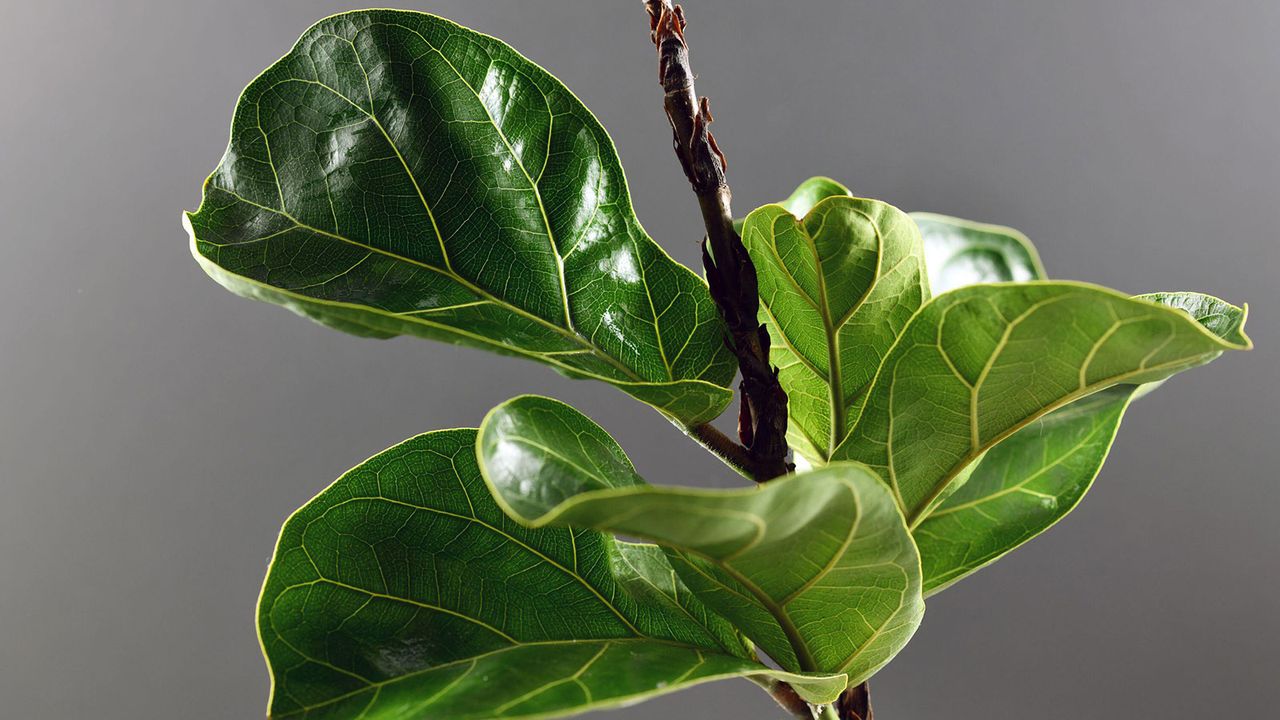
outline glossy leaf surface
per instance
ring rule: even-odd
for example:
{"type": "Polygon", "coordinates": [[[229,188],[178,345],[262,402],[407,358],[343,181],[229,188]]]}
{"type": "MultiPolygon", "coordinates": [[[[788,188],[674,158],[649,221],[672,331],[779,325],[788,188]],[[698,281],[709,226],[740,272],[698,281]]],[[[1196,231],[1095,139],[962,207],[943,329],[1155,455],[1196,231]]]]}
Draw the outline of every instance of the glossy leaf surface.
{"type": "Polygon", "coordinates": [[[801,677],[775,672],[757,663],[732,627],[683,587],[659,547],[621,542],[591,529],[526,529],[507,517],[491,498],[475,462],[475,430],[447,430],[419,436],[379,454],[348,473],[290,518],[284,526],[259,604],[260,635],[274,680],[270,713],[275,717],[375,718],[440,717],[474,719],[543,717],[631,702],[699,682],[731,676],[781,677],[816,702],[831,700],[844,686],[843,677],[801,677]]]}
{"type": "Polygon", "coordinates": [[[235,293],[278,304],[337,329],[365,336],[413,335],[531,358],[573,377],[603,379],[689,426],[716,417],[731,399],[732,356],[723,346],[720,319],[702,280],[666,255],[643,231],[631,208],[627,185],[611,140],[590,112],[556,79],[502,42],[437,17],[415,12],[371,10],[333,16],[312,27],[289,53],[250,84],[237,104],[227,155],[206,182],[200,210],[184,217],[196,257],[209,275],[235,293]]]}
{"type": "MultiPolygon", "coordinates": [[[[779,379],[789,399],[788,441],[811,462],[820,464],[830,459],[830,451],[845,438],[861,407],[868,384],[902,328],[929,295],[922,244],[916,226],[906,214],[882,202],[844,196],[828,196],[809,209],[801,221],[785,205],[769,205],[750,213],[743,229],[743,240],[756,266],[763,312],[771,335],[771,360],[779,368],[779,379]]],[[[821,192],[833,190],[827,180],[814,189],[803,186],[789,202],[798,210],[821,192]]]]}
{"type": "Polygon", "coordinates": [[[910,215],[919,228],[923,241],[930,284],[935,295],[969,285],[984,283],[1043,280],[1047,277],[1036,250],[1027,237],[1013,228],[975,222],[934,213],[914,212],[910,215]]]}
{"type": "Polygon", "coordinates": [[[1221,338],[1183,310],[1080,283],[1035,282],[967,287],[936,297],[912,319],[877,375],[863,413],[848,440],[835,452],[835,458],[862,461],[880,473],[890,484],[913,529],[964,468],[993,445],[1051,411],[1113,384],[1146,384],[1210,361],[1226,350],[1250,347],[1241,331],[1221,338]]]}
{"type": "Polygon", "coordinates": [[[882,481],[860,465],[842,464],[778,479],[756,488],[724,492],[643,485],[608,434],[584,416],[564,404],[546,398],[522,397],[495,408],[482,424],[478,449],[485,478],[510,514],[533,527],[557,526],[588,527],[649,540],[672,549],[675,568],[706,603],[730,620],[786,669],[848,674],[850,683],[862,682],[896,654],[912,636],[923,614],[918,555],[895,502],[882,481]]]}

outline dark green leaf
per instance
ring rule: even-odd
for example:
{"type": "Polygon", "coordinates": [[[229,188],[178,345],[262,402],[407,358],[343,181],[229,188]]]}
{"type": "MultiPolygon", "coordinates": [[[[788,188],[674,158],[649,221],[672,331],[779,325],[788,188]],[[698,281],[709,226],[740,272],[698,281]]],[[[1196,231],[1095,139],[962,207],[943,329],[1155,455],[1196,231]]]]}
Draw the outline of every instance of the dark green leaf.
{"type": "MultiPolygon", "coordinates": [[[[831,450],[845,438],[865,399],[865,390],[901,329],[929,295],[922,245],[916,226],[906,214],[882,202],[836,195],[817,202],[800,221],[784,205],[768,205],[753,212],[746,220],[742,237],[757,270],[763,313],[771,335],[771,360],[779,369],[779,379],[789,398],[788,440],[793,447],[815,465],[828,461],[831,450]]],[[[790,202],[796,208],[803,207],[815,194],[803,185],[790,202]]]]}
{"type": "Polygon", "coordinates": [[[227,154],[205,184],[201,209],[185,217],[196,258],[212,277],[235,293],[278,304],[338,329],[364,336],[414,335],[535,359],[573,377],[603,379],[688,426],[717,417],[732,397],[733,356],[723,348],[721,324],[703,281],[667,256],[645,233],[633,213],[623,172],[610,138],[588,110],[556,79],[503,43],[432,15],[374,9],[334,16],[312,26],[289,53],[250,84],[237,105],[227,154]]]}
{"type": "MultiPolygon", "coordinates": [[[[1232,336],[1218,337],[1185,311],[1082,283],[1035,282],[1022,284],[980,285],[959,289],[935,298],[912,319],[877,375],[858,425],[833,457],[864,462],[887,478],[913,529],[965,468],[990,447],[1053,410],[1111,385],[1153,382],[1212,360],[1224,351],[1251,347],[1238,326],[1232,336]]],[[[1223,313],[1232,306],[1217,300],[1223,313]]]]}
{"type": "Polygon", "coordinates": [[[796,676],[773,671],[757,663],[732,628],[683,586],[658,547],[620,542],[590,529],[528,529],[507,518],[491,498],[475,464],[475,430],[448,430],[419,436],[378,455],[351,471],[285,522],[259,605],[259,631],[274,681],[270,712],[275,717],[375,718],[442,717],[454,719],[523,718],[565,714],[634,701],[712,679],[739,676],[785,679],[813,702],[830,701],[844,686],[844,677],[796,676]]]}
{"type": "Polygon", "coordinates": [[[1011,228],[980,223],[932,213],[915,212],[910,215],[922,234],[930,284],[934,293],[941,294],[960,287],[981,283],[1040,280],[1048,279],[1034,247],[1026,236],[1011,228]]]}
{"type": "Polygon", "coordinates": [[[607,433],[571,407],[547,398],[521,397],[495,408],[482,424],[478,448],[484,475],[507,512],[532,527],[558,526],[587,527],[643,538],[671,548],[674,567],[707,604],[732,621],[785,669],[848,674],[851,685],[863,681],[895,655],[911,637],[923,614],[918,555],[892,495],[880,479],[860,465],[844,463],[775,480],[757,488],[723,492],[644,485],[607,433]]]}

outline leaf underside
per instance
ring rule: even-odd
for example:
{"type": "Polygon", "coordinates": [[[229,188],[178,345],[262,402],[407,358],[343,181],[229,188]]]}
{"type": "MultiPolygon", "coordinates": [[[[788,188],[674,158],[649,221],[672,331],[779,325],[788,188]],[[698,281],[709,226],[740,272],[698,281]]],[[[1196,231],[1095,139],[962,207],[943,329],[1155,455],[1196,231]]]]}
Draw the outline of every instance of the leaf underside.
{"type": "MultiPolygon", "coordinates": [[[[862,461],[887,479],[914,529],[961,471],[998,442],[1059,407],[1116,384],[1144,384],[1211,361],[1225,350],[1249,348],[1243,333],[1221,338],[1182,309],[1081,283],[1035,282],[969,286],[936,297],[912,319],[877,375],[858,424],[834,457],[862,461]]],[[[1216,300],[1226,313],[1244,314],[1238,309],[1216,300]]]]}
{"type": "Polygon", "coordinates": [[[856,464],[834,464],[820,470],[777,479],[761,487],[735,491],[710,491],[644,485],[606,432],[575,410],[554,400],[529,396],[510,401],[491,412],[482,425],[478,449],[485,478],[509,514],[532,527],[556,526],[589,527],[652,541],[667,548],[676,571],[704,602],[732,622],[787,670],[847,674],[851,685],[868,678],[903,647],[917,628],[923,611],[918,555],[894,500],[881,479],[856,464]]]}
{"type": "Polygon", "coordinates": [[[688,426],[717,417],[732,397],[733,356],[723,347],[721,322],[703,280],[671,259],[646,235],[633,213],[623,172],[610,138],[589,111],[557,80],[504,43],[437,17],[416,12],[373,10],[334,15],[309,29],[290,52],[250,84],[238,102],[226,155],[205,184],[200,210],[184,217],[196,257],[209,275],[235,293],[277,304],[348,333],[374,337],[413,335],[534,359],[570,376],[607,381],[688,426]]]}
{"type": "Polygon", "coordinates": [[[844,196],[827,196],[808,209],[805,204],[833,188],[832,181],[809,182],[784,204],[764,206],[747,216],[742,237],[757,270],[763,317],[771,336],[771,357],[789,401],[788,440],[811,464],[825,463],[855,421],[870,381],[902,328],[929,296],[922,243],[915,225],[906,214],[882,202],[844,196]],[[806,208],[802,220],[791,209],[806,208]]]}
{"type": "MultiPolygon", "coordinates": [[[[926,596],[936,593],[1021,546],[1062,519],[1078,505],[1102,468],[1128,404],[1161,383],[1119,385],[1067,404],[1020,429],[972,462],[939,497],[939,503],[912,532],[921,553],[926,596]]],[[[912,213],[922,232],[932,288],[939,293],[974,284],[1047,279],[1031,241],[1014,229],[928,213],[912,213]]],[[[1140,298],[1187,311],[1190,316],[1219,338],[1244,346],[1248,344],[1241,331],[1245,313],[1219,300],[1195,293],[1160,293],[1140,298]]]]}
{"type": "Polygon", "coordinates": [[[742,676],[787,680],[813,702],[830,702],[846,685],[842,676],[797,676],[760,666],[733,628],[683,586],[659,547],[621,542],[593,530],[556,528],[528,529],[508,518],[490,496],[475,461],[475,430],[448,430],[421,435],[381,453],[350,472],[286,521],[259,603],[259,632],[274,681],[270,712],[273,717],[360,718],[444,717],[466,719],[543,717],[623,704],[709,680],[742,676]]]}
{"type": "Polygon", "coordinates": [[[975,222],[933,213],[915,212],[909,214],[921,232],[931,288],[936,295],[973,284],[1043,280],[1047,277],[1035,248],[1026,236],[1012,228],[975,222]]]}
{"type": "Polygon", "coordinates": [[[1005,555],[1059,521],[1079,503],[1102,467],[1125,411],[1138,388],[1132,384],[1113,387],[1070,404],[1039,419],[996,445],[982,458],[966,482],[914,530],[913,534],[921,554],[926,594],[933,594],[1005,555]]]}

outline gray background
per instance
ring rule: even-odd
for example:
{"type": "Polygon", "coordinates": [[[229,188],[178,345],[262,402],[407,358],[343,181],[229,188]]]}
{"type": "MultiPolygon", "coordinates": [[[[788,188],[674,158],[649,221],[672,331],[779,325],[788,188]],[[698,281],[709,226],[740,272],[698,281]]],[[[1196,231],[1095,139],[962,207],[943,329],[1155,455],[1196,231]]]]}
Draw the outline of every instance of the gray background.
{"type": "MultiPolygon", "coordinates": [[[[1280,195],[1280,2],[900,0],[799,3],[687,0],[695,65],[714,108],[740,212],[783,195],[808,174],[826,173],[905,208],[946,212],[1019,226],[1037,241],[1052,274],[1131,290],[1197,289],[1254,305],[1251,333],[1261,348],[1180,377],[1133,409],[1099,484],[1079,512],[1034,544],[935,599],[913,644],[873,683],[883,719],[1265,717],[1274,712],[1279,674],[1280,467],[1276,205],[1280,195]]],[[[427,342],[355,340],[221,290],[191,262],[178,211],[198,204],[200,182],[220,157],[237,92],[318,17],[355,5],[330,2],[5,2],[0,24],[0,524],[0,716],[16,718],[243,718],[261,715],[268,685],[252,627],[255,596],[281,520],[350,465],[418,431],[476,423],[490,406],[522,391],[549,394],[578,405],[615,433],[652,479],[729,487],[734,478],[650,411],[605,387],[565,380],[536,365],[427,342]]],[[[506,39],[569,84],[614,134],[645,226],[681,261],[695,263],[699,217],[672,155],[640,0],[541,2],[460,0],[412,4],[506,39]]],[[[778,717],[768,700],[744,682],[713,684],[616,713],[612,717],[778,717]]]]}

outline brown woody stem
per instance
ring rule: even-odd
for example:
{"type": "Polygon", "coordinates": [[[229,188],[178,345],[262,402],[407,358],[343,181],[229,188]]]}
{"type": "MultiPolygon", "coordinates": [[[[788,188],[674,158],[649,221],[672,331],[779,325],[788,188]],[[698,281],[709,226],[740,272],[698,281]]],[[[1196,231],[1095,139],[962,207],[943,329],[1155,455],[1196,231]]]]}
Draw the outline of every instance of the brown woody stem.
{"type": "MultiPolygon", "coordinates": [[[[789,473],[795,468],[786,460],[787,397],[769,360],[769,334],[758,321],[759,299],[755,268],[733,224],[731,193],[725,177],[726,159],[709,128],[712,121],[708,100],[697,95],[684,34],[687,23],[682,8],[668,0],[644,0],[650,20],[651,38],[659,55],[659,80],[664,90],[664,107],[672,129],[674,150],[698,200],[707,234],[702,246],[703,262],[710,290],[728,329],[727,344],[737,358],[742,379],[738,431],[741,447],[707,424],[689,429],[692,435],[731,465],[761,483],[789,473]]],[[[834,708],[840,720],[872,720],[869,687],[865,682],[842,693],[834,708]]],[[[809,708],[789,684],[778,682],[767,687],[779,705],[798,717],[807,717],[809,708]]]]}
{"type": "Polygon", "coordinates": [[[784,475],[792,469],[786,458],[787,396],[779,384],[776,371],[769,363],[769,335],[758,321],[759,299],[754,266],[733,225],[731,194],[725,178],[726,160],[709,128],[712,119],[707,99],[697,97],[684,36],[686,21],[682,9],[667,0],[646,0],[652,39],[659,54],[659,79],[664,91],[664,105],[673,133],[673,147],[697,198],[708,237],[703,244],[703,263],[712,295],[728,328],[727,343],[737,358],[742,377],[740,388],[742,392],[738,434],[751,460],[751,475],[759,483],[784,475]]]}
{"type": "Polygon", "coordinates": [[[871,704],[869,683],[865,681],[859,685],[845,691],[840,697],[835,705],[838,717],[842,720],[873,720],[873,709],[871,704]]]}

